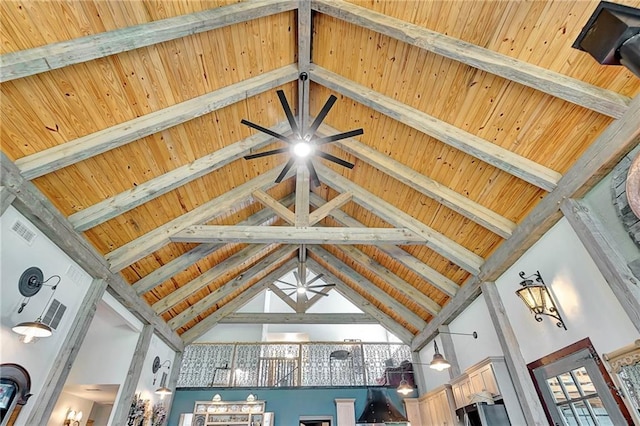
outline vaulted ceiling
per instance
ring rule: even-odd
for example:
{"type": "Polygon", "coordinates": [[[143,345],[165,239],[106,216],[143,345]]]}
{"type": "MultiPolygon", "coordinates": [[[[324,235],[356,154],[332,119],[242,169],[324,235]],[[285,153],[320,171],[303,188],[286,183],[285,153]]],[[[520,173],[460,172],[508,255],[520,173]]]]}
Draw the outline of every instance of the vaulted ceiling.
{"type": "MultiPolygon", "coordinates": [[[[254,1],[192,0],[113,2],[98,1],[1,1],[2,179],[3,203],[13,202],[96,278],[107,280],[110,290],[175,347],[194,340],[264,289],[273,289],[272,282],[299,264],[300,255],[316,273],[324,273],[340,293],[417,350],[479,294],[479,283],[494,280],[561,217],[558,206],[563,198],[580,197],[639,141],[640,80],[623,67],[603,67],[587,54],[571,47],[598,2],[259,0],[254,1]],[[321,184],[314,186],[304,162],[297,162],[280,184],[274,182],[291,153],[245,160],[247,154],[286,147],[286,143],[242,124],[243,119],[288,135],[291,128],[276,92],[282,90],[302,126],[308,126],[332,94],[338,99],[318,130],[319,137],[362,127],[364,134],[316,147],[355,165],[352,170],[314,156],[312,162],[321,184]]],[[[321,295],[293,305],[303,321],[305,308],[321,295]]],[[[640,7],[639,0],[626,0],[624,4],[640,7]]]]}

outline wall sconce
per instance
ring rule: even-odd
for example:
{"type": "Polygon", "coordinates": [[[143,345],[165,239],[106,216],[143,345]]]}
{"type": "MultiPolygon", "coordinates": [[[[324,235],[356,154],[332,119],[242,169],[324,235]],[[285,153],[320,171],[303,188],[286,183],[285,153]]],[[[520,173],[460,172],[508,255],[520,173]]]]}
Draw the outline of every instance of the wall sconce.
{"type": "Polygon", "coordinates": [[[527,277],[525,275],[524,271],[520,271],[519,275],[523,280],[519,283],[522,287],[515,292],[523,301],[527,307],[534,315],[535,320],[539,322],[543,321],[541,315],[546,315],[556,319],[556,325],[561,328],[567,329],[561,316],[548,289],[541,276],[539,271],[527,277]]]}
{"type": "Polygon", "coordinates": [[[160,395],[161,399],[164,399],[165,396],[172,394],[172,390],[166,387],[166,382],[168,374],[171,364],[170,360],[166,360],[161,363],[160,358],[156,356],[153,362],[152,370],[154,374],[153,385],[155,385],[157,378],[157,374],[159,370],[163,367],[167,367],[167,372],[162,372],[162,375],[159,388],[155,390],[156,394],[160,395]]]}
{"type": "Polygon", "coordinates": [[[31,297],[35,296],[45,285],[52,288],[51,294],[40,316],[34,321],[28,321],[22,322],[12,327],[12,331],[21,335],[20,340],[24,343],[35,342],[36,338],[48,337],[52,335],[52,329],[49,325],[42,323],[42,319],[46,311],[61,280],[60,276],[54,275],[46,280],[43,279],[43,274],[41,269],[36,267],[30,267],[23,272],[18,282],[18,288],[20,293],[24,298],[18,310],[18,314],[22,313],[25,307],[29,302],[31,297]],[[48,285],[45,283],[54,278],[58,278],[55,285],[48,285]]]}
{"type": "Polygon", "coordinates": [[[79,411],[77,412],[73,410],[69,410],[67,414],[67,416],[64,423],[64,426],[79,426],[81,420],[83,416],[83,412],[79,411]]]}

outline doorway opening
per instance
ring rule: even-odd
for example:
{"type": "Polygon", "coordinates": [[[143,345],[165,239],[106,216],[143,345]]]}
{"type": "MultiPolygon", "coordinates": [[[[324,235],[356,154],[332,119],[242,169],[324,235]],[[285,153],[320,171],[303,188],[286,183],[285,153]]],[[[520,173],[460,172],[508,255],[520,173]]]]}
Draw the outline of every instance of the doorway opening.
{"type": "Polygon", "coordinates": [[[300,416],[299,421],[299,426],[334,426],[333,420],[333,416],[300,416]]]}

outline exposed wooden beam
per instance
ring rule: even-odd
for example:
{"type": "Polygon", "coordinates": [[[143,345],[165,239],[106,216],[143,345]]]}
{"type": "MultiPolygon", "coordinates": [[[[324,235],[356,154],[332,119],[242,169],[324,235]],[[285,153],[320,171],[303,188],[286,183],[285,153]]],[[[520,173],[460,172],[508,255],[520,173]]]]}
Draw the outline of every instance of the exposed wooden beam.
{"type": "Polygon", "coordinates": [[[16,197],[14,193],[13,193],[7,188],[3,186],[0,186],[0,217],[12,203],[13,201],[16,197]]]}
{"type": "Polygon", "coordinates": [[[281,300],[289,306],[294,312],[297,310],[297,306],[296,301],[295,301],[290,297],[282,290],[274,284],[272,284],[267,288],[271,291],[281,300]]]}
{"type": "Polygon", "coordinates": [[[293,65],[289,65],[252,78],[148,114],[65,143],[18,159],[16,163],[25,178],[32,179],[81,161],[99,154],[177,125],[253,96],[296,79],[297,75],[297,68],[293,65]]]}
{"type": "Polygon", "coordinates": [[[546,232],[561,218],[560,204],[564,198],[580,198],[598,182],[630,151],[640,143],[640,95],[637,95],[632,101],[628,110],[622,118],[614,121],[608,126],[565,174],[560,181],[557,189],[546,195],[520,223],[510,238],[501,244],[487,260],[481,269],[480,276],[484,281],[494,281],[546,232]]]}
{"type": "Polygon", "coordinates": [[[153,325],[161,338],[174,350],[183,350],[183,343],[179,336],[170,329],[162,318],[158,317],[151,309],[148,304],[139,297],[131,287],[121,276],[111,272],[105,259],[79,234],[75,231],[70,223],[34,185],[22,177],[17,168],[4,153],[0,153],[0,183],[17,196],[13,205],[60,248],[91,276],[95,279],[104,279],[107,283],[111,294],[130,311],[144,323],[153,325]]]}
{"type": "Polygon", "coordinates": [[[504,355],[507,368],[511,377],[518,400],[527,425],[547,425],[548,423],[543,407],[533,384],[519,345],[517,337],[513,329],[496,286],[494,282],[485,282],[480,285],[496,334],[504,355]]]}
{"type": "Polygon", "coordinates": [[[206,243],[226,241],[228,242],[263,243],[279,242],[285,244],[369,244],[373,245],[386,243],[404,245],[425,244],[424,238],[415,234],[410,230],[406,229],[382,228],[360,228],[356,229],[336,227],[328,228],[316,228],[312,227],[304,228],[281,226],[264,227],[260,226],[227,226],[205,225],[194,225],[181,230],[169,238],[174,242],[206,243]]]}
{"type": "Polygon", "coordinates": [[[312,17],[310,0],[297,0],[298,9],[297,24],[298,68],[300,75],[306,73],[308,78],[299,78],[298,87],[298,113],[299,119],[298,124],[302,133],[308,125],[309,121],[309,89],[310,81],[308,77],[309,66],[311,62],[312,17]]]}
{"type": "Polygon", "coordinates": [[[294,213],[281,203],[277,200],[270,196],[263,190],[258,190],[253,192],[253,198],[261,203],[266,207],[270,209],[289,224],[294,224],[295,220],[294,213]]]}
{"type": "Polygon", "coordinates": [[[622,118],[613,122],[580,157],[559,182],[558,188],[546,196],[518,226],[511,237],[499,246],[482,267],[479,277],[474,277],[462,286],[462,290],[448,302],[438,316],[416,335],[412,343],[412,350],[420,350],[436,333],[438,326],[449,323],[480,294],[480,281],[494,281],[510,267],[529,248],[561,218],[560,205],[565,198],[580,198],[589,190],[620,161],[620,159],[640,143],[640,122],[637,118],[640,114],[640,94],[632,100],[628,110],[622,118]]]}
{"type": "MultiPolygon", "coordinates": [[[[424,263],[399,247],[392,245],[380,245],[376,248],[390,256],[396,261],[400,263],[417,275],[446,294],[453,296],[458,290],[459,286],[451,280],[428,266],[424,263]]],[[[364,226],[364,225],[341,210],[332,210],[329,215],[341,225],[355,228],[364,226]]],[[[318,196],[312,193],[311,200],[312,205],[317,206],[321,206],[324,200],[318,196]]],[[[421,299],[426,296],[421,293],[422,297],[418,295],[413,296],[418,303],[428,306],[429,302],[421,299]]]]}
{"type": "Polygon", "coordinates": [[[364,312],[377,320],[379,324],[401,340],[404,344],[409,344],[413,336],[411,332],[382,311],[353,289],[343,282],[334,274],[312,259],[309,259],[309,263],[321,271],[332,281],[336,284],[335,291],[336,291],[364,312]]]}
{"type": "MultiPolygon", "coordinates": [[[[364,277],[323,248],[318,246],[309,247],[309,251],[343,276],[347,278],[349,282],[362,289],[368,294],[380,303],[398,314],[408,324],[416,328],[420,329],[425,326],[426,322],[418,315],[399,302],[373,283],[364,277]]],[[[336,277],[337,275],[330,272],[327,267],[322,267],[323,272],[329,277],[336,277]]],[[[314,265],[321,265],[318,261],[314,260],[314,265]]],[[[313,260],[309,258],[308,261],[313,260]]]]}
{"type": "Polygon", "coordinates": [[[153,326],[149,325],[145,325],[139,336],[129,368],[124,382],[119,390],[118,396],[118,400],[112,409],[116,410],[111,419],[113,424],[123,425],[128,423],[127,421],[132,402],[141,376],[142,371],[145,366],[144,363],[154,331],[153,326]]]}
{"type": "Polygon", "coordinates": [[[108,253],[105,257],[110,264],[111,270],[115,272],[119,271],[131,264],[152,253],[170,242],[170,237],[180,230],[192,225],[209,221],[220,215],[224,215],[238,203],[250,197],[255,190],[268,188],[274,185],[274,181],[279,171],[273,169],[245,183],[178,217],[134,240],[108,253]]]}
{"type": "Polygon", "coordinates": [[[615,118],[619,118],[628,110],[629,98],[616,93],[549,70],[449,36],[432,31],[420,26],[385,15],[343,0],[312,0],[312,8],[320,12],[354,24],[367,28],[411,45],[519,83],[564,100],[615,118]]]}
{"type": "MultiPolygon", "coordinates": [[[[164,313],[178,303],[203,289],[213,282],[225,276],[229,270],[233,270],[245,267],[250,264],[257,258],[261,258],[274,251],[275,247],[272,245],[253,245],[245,248],[227,258],[199,275],[190,281],[163,297],[152,305],[152,309],[159,314],[164,313]]],[[[282,256],[279,253],[275,258],[282,256]]]]}
{"type": "MultiPolygon", "coordinates": [[[[84,231],[98,225],[119,215],[218,169],[240,158],[251,150],[263,147],[273,142],[273,138],[258,134],[214,152],[143,183],[73,214],[68,218],[76,230],[84,231]]],[[[276,132],[282,132],[286,130],[286,124],[282,123],[271,129],[276,132]]]]}
{"type": "Polygon", "coordinates": [[[296,186],[295,191],[296,195],[295,210],[295,226],[304,228],[310,226],[309,217],[309,211],[310,175],[309,171],[305,165],[298,165],[296,177],[296,186]]]}
{"type": "Polygon", "coordinates": [[[96,279],[91,283],[73,320],[71,327],[53,361],[53,365],[49,371],[41,391],[31,398],[33,407],[25,424],[47,424],[53,410],[66,382],[72,366],[81,347],[95,314],[98,303],[104,294],[107,284],[104,280],[96,279]]]}
{"type": "MultiPolygon", "coordinates": [[[[381,153],[354,139],[350,139],[336,143],[340,148],[362,160],[379,170],[426,196],[433,199],[443,205],[506,239],[511,235],[516,226],[515,223],[476,202],[393,159],[389,156],[381,153]]],[[[321,129],[333,133],[338,132],[324,125],[321,129]]]]}
{"type": "Polygon", "coordinates": [[[247,324],[378,324],[376,320],[367,314],[353,313],[234,313],[226,316],[219,321],[221,323],[247,324]]]}
{"type": "Polygon", "coordinates": [[[36,74],[156,44],[271,15],[291,10],[297,8],[297,3],[289,0],[254,0],[175,17],[96,34],[25,50],[6,54],[0,56],[0,82],[3,82],[36,74]]]}
{"type": "MultiPolygon", "coordinates": [[[[191,344],[202,335],[218,323],[224,317],[231,314],[237,310],[267,288],[274,280],[279,278],[295,267],[296,259],[291,259],[275,269],[272,269],[269,273],[228,303],[221,307],[198,323],[181,335],[186,344],[191,344]]],[[[246,282],[246,278],[241,279],[246,282]]],[[[236,280],[241,278],[237,276],[236,280]]]]}
{"type": "Polygon", "coordinates": [[[626,260],[620,252],[617,245],[603,224],[584,202],[566,198],[561,204],[561,210],[602,274],[627,315],[640,333],[640,283],[627,264],[626,260]]]}
{"type": "MultiPolygon", "coordinates": [[[[168,325],[174,329],[179,329],[195,318],[199,315],[216,305],[221,300],[254,280],[256,276],[261,276],[269,273],[291,258],[297,247],[284,246],[265,257],[236,277],[210,293],[168,321],[168,325]]],[[[275,278],[280,278],[283,274],[275,278]]]]}
{"type": "Polygon", "coordinates": [[[402,294],[415,302],[432,315],[437,315],[441,309],[440,305],[424,294],[407,282],[402,279],[373,259],[355,247],[349,246],[336,246],[337,249],[348,256],[356,263],[366,268],[395,289],[402,294]]]}
{"type": "Polygon", "coordinates": [[[339,194],[339,195],[319,207],[310,214],[310,222],[312,225],[319,222],[325,218],[333,211],[339,209],[351,200],[353,196],[350,192],[339,194]]]}
{"type": "Polygon", "coordinates": [[[477,277],[471,277],[460,289],[460,290],[454,297],[450,299],[437,316],[430,321],[413,339],[411,343],[412,351],[419,351],[438,334],[439,327],[443,325],[448,325],[457,316],[463,311],[481,294],[480,287],[480,282],[477,277]]]}
{"type": "Polygon", "coordinates": [[[426,241],[425,245],[473,274],[477,274],[484,261],[481,257],[422,223],[401,210],[350,181],[322,164],[317,164],[316,168],[324,183],[341,192],[352,192],[354,201],[389,223],[399,228],[406,228],[423,237],[426,241]]]}
{"type": "MultiPolygon", "coordinates": [[[[223,243],[219,244],[202,244],[198,245],[189,251],[157,268],[152,272],[135,282],[132,286],[138,295],[143,294],[151,290],[179,272],[184,270],[206,256],[226,246],[226,244],[223,243]]],[[[269,209],[263,209],[241,222],[242,225],[252,225],[269,224],[273,222],[276,218],[269,209]]],[[[293,195],[290,195],[279,201],[284,205],[287,206],[293,202],[293,195]]]]}
{"type": "Polygon", "coordinates": [[[311,79],[315,82],[334,90],[413,128],[442,142],[477,158],[527,182],[548,191],[554,190],[561,176],[559,173],[506,149],[420,111],[405,104],[345,78],[328,70],[313,64],[310,69],[311,79]]]}

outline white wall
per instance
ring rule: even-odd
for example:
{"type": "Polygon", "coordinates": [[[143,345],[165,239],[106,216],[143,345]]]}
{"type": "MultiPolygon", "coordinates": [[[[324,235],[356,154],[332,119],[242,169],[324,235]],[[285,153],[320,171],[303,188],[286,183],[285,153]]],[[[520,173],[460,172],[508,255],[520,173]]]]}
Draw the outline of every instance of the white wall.
{"type": "Polygon", "coordinates": [[[53,243],[13,207],[9,207],[0,219],[0,244],[2,252],[0,259],[0,341],[0,359],[2,363],[15,363],[23,366],[31,375],[31,401],[24,406],[15,425],[24,425],[42,388],[52,366],[55,356],[59,351],[91,281],[91,277],[53,243]],[[22,313],[18,315],[17,311],[23,298],[19,292],[17,285],[20,275],[30,266],[37,266],[42,270],[45,279],[57,274],[62,278],[54,297],[68,307],[58,327],[51,337],[45,338],[31,344],[24,344],[18,341],[18,336],[10,328],[22,321],[32,321],[42,314],[52,291],[50,287],[43,287],[38,294],[32,297],[22,313]],[[17,219],[29,227],[37,236],[30,246],[10,229],[17,219]]]}
{"type": "Polygon", "coordinates": [[[56,405],[48,421],[47,426],[59,426],[63,425],[69,411],[72,410],[76,412],[82,411],[83,415],[80,421],[80,426],[85,426],[93,407],[94,402],[71,394],[66,392],[61,392],[56,405]]]}
{"type": "Polygon", "coordinates": [[[152,337],[148,351],[144,361],[141,375],[136,390],[142,399],[150,400],[150,405],[152,406],[161,400],[160,395],[155,394],[155,390],[161,386],[162,373],[167,373],[167,383],[164,385],[168,385],[168,378],[174,367],[173,364],[175,353],[171,350],[167,344],[154,334],[152,337]],[[162,366],[155,376],[152,369],[154,359],[157,355],[163,365],[167,360],[169,368],[162,366]],[[156,379],[154,385],[154,375],[156,379]]]}

